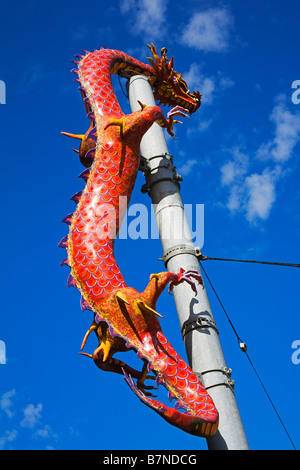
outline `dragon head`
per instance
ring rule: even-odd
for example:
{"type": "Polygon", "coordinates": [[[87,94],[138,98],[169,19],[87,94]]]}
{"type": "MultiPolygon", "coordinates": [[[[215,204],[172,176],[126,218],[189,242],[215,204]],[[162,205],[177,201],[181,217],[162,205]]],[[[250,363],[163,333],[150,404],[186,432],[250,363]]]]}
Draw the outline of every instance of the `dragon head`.
{"type": "Polygon", "coordinates": [[[170,60],[166,57],[167,50],[165,47],[161,49],[161,59],[158,55],[154,44],[148,45],[149,48],[152,53],[154,58],[150,57],[148,58],[155,72],[156,80],[152,83],[155,99],[160,100],[159,104],[178,105],[187,110],[191,114],[195,112],[200,107],[201,101],[201,94],[197,91],[190,92],[186,83],[181,74],[177,73],[173,68],[174,60],[173,55],[170,60]]]}

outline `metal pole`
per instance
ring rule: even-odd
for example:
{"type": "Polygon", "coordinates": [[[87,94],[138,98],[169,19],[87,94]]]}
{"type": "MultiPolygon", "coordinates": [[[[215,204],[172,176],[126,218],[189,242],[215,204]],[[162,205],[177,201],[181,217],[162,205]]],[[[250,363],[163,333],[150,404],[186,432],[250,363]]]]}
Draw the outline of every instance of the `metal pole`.
{"type": "MultiPolygon", "coordinates": [[[[195,295],[188,283],[183,283],[174,289],[174,297],[189,363],[193,370],[197,373],[213,399],[220,415],[219,429],[215,435],[207,439],[207,445],[210,450],[225,449],[234,450],[249,449],[233,389],[233,382],[230,378],[230,371],[227,367],[219,339],[219,334],[213,317],[206,290],[199,286],[195,295]]],[[[168,270],[172,272],[178,272],[179,268],[196,270],[201,273],[193,242],[181,199],[180,192],[175,172],[162,129],[158,124],[155,123],[143,137],[140,147],[141,154],[147,161],[146,185],[153,204],[163,249],[165,264],[168,270]]],[[[130,104],[132,112],[140,110],[139,100],[149,106],[156,106],[151,86],[147,78],[143,76],[134,76],[127,83],[130,104]]]]}

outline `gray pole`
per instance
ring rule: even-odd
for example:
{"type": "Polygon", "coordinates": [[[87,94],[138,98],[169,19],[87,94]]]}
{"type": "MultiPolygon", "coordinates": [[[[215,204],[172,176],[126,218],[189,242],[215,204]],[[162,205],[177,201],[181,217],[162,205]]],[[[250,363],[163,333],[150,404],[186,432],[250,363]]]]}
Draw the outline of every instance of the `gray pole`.
{"type": "MultiPolygon", "coordinates": [[[[227,368],[219,339],[219,334],[213,317],[206,290],[197,285],[197,296],[195,296],[191,288],[186,282],[174,288],[174,297],[184,341],[190,366],[198,375],[214,401],[220,416],[219,429],[215,435],[207,439],[207,445],[210,450],[219,450],[223,449],[234,450],[249,449],[233,389],[233,383],[230,379],[230,370],[227,368]]],[[[145,158],[148,169],[146,173],[146,186],[152,200],[163,249],[165,264],[169,272],[177,272],[180,268],[196,270],[201,274],[200,268],[182,202],[175,172],[162,129],[158,124],[154,124],[144,136],[140,145],[141,155],[145,158]]],[[[156,106],[151,86],[147,78],[143,76],[134,76],[128,82],[129,100],[132,112],[139,110],[138,100],[149,106],[156,106]]]]}

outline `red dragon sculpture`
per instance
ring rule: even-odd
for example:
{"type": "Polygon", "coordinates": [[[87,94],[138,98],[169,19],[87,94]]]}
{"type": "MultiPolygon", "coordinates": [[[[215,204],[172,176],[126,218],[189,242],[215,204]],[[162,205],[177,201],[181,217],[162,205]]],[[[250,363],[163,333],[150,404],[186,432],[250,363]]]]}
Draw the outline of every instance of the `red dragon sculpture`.
{"type": "Polygon", "coordinates": [[[155,121],[173,135],[174,116],[192,114],[200,107],[200,92],[189,92],[186,83],[178,73],[173,70],[173,58],[169,61],[164,47],[159,58],[154,45],[150,49],[155,59],[149,58],[151,65],[146,65],[122,52],[104,48],[78,56],[76,74],[90,126],[85,135],[64,134],[81,140],[79,155],[80,160],[86,168],[81,175],[86,182],[85,189],[77,193],[71,199],[77,203],[76,211],[63,219],[70,227],[69,234],[62,239],[58,246],[67,249],[67,258],[60,264],[70,266],[71,272],[67,285],[77,287],[81,293],[81,308],[92,310],[94,319],[84,338],[81,349],[85,346],[88,336],[94,331],[100,343],[92,355],[81,353],[92,358],[97,366],[102,370],[115,372],[123,375],[128,384],[142,402],[154,410],[168,422],[193,435],[208,437],[216,432],[218,425],[218,413],[211,398],[191,368],[181,359],[162,332],[156,309],[156,303],[162,291],[169,285],[169,290],[183,282],[188,282],[195,291],[194,281],[202,283],[202,279],[197,272],[180,270],[178,274],[167,272],[152,274],[145,290],[141,293],[127,286],[114,257],[114,242],[121,223],[119,202],[121,196],[130,200],[140,162],[139,144],[144,134],[155,121]],[[142,74],[148,77],[153,87],[155,99],[159,99],[161,104],[176,105],[165,118],[159,106],[148,107],[140,102],[141,110],[125,116],[116,98],[111,81],[112,73],[128,77],[135,74],[142,74]],[[146,379],[155,378],[158,385],[163,384],[169,392],[169,400],[176,399],[174,409],[166,406],[155,399],[151,392],[154,387],[145,384],[146,379]],[[123,352],[134,349],[143,362],[143,370],[139,371],[113,357],[116,352],[123,352]],[[147,374],[153,372],[154,376],[147,374]]]}

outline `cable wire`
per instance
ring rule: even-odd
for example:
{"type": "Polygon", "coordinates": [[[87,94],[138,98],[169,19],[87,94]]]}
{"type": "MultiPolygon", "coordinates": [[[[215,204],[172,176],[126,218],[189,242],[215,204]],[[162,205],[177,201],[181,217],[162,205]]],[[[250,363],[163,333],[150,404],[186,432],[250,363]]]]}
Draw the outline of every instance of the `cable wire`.
{"type": "Polygon", "coordinates": [[[120,79],[120,75],[118,75],[119,84],[122,91],[124,95],[127,99],[129,98],[128,94],[126,94],[124,90],[120,79]]]}
{"type": "Polygon", "coordinates": [[[241,339],[236,330],[223,304],[212,283],[200,260],[199,263],[209,283],[227,318],[238,340],[240,348],[245,354],[251,366],[261,385],[269,401],[279,420],[292,446],[295,451],[296,449],[295,445],[292,439],[277,410],[275,405],[268,392],[258,372],[249,356],[247,352],[247,348],[245,344],[241,339]]]}
{"type": "Polygon", "coordinates": [[[300,268],[300,264],[294,263],[273,262],[266,261],[250,260],[231,259],[223,258],[208,257],[202,254],[198,255],[198,260],[211,260],[228,261],[237,262],[254,263],[271,265],[284,266],[295,267],[300,268]]]}

